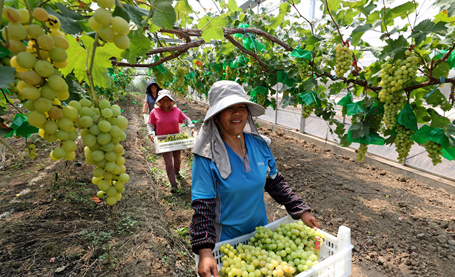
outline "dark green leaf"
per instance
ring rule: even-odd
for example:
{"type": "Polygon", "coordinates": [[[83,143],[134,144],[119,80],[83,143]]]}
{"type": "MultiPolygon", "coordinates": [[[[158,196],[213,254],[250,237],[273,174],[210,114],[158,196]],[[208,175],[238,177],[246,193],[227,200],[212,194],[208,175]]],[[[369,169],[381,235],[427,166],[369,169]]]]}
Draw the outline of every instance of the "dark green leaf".
{"type": "Polygon", "coordinates": [[[128,36],[130,40],[130,45],[128,49],[122,54],[126,53],[125,58],[131,63],[136,63],[137,59],[138,58],[146,55],[147,52],[151,50],[152,47],[150,39],[148,38],[144,35],[142,30],[132,30],[128,35],[128,36]]]}
{"type": "Polygon", "coordinates": [[[85,18],[80,14],[74,11],[59,3],[56,3],[57,8],[59,9],[63,16],[71,18],[75,20],[85,20],[85,18]]]}
{"type": "Polygon", "coordinates": [[[442,76],[447,77],[450,69],[450,65],[446,62],[441,62],[433,71],[433,77],[438,78],[439,78],[442,76]]]}
{"type": "Polygon", "coordinates": [[[176,20],[176,14],[174,9],[172,5],[172,1],[164,0],[165,1],[156,2],[155,6],[151,8],[154,10],[152,21],[153,23],[154,24],[161,27],[169,29],[173,29],[172,28],[176,20]]]}
{"type": "Polygon", "coordinates": [[[120,7],[116,5],[116,7],[113,13],[113,16],[119,16],[125,19],[125,20],[134,22],[137,26],[142,26],[143,17],[147,17],[149,13],[150,12],[146,9],[131,5],[123,3],[122,2],[123,8],[120,8],[120,7]]]}
{"type": "Polygon", "coordinates": [[[304,91],[309,92],[316,86],[318,85],[316,79],[312,78],[309,78],[309,79],[303,82],[302,83],[302,84],[304,91]]]}
{"type": "Polygon", "coordinates": [[[82,32],[83,32],[83,30],[80,26],[76,20],[70,17],[63,16],[59,13],[53,10],[51,7],[47,6],[46,11],[50,14],[55,16],[59,19],[61,23],[61,27],[63,30],[65,32],[72,35],[78,34],[82,32]]]}
{"type": "Polygon", "coordinates": [[[448,34],[447,33],[447,27],[444,25],[447,23],[443,22],[433,23],[431,20],[427,19],[425,19],[417,25],[414,29],[414,31],[418,31],[429,34],[430,33],[436,33],[442,35],[448,34]]]}
{"type": "Polygon", "coordinates": [[[357,45],[360,40],[361,36],[367,31],[371,30],[372,29],[372,25],[370,24],[367,24],[356,27],[351,34],[352,40],[351,42],[353,46],[357,45]]]}
{"type": "Polygon", "coordinates": [[[15,77],[14,72],[15,74],[15,68],[9,67],[10,66],[7,67],[0,65],[0,77],[1,75],[0,82],[0,89],[6,89],[10,87],[7,85],[15,81],[15,77]]]}
{"type": "Polygon", "coordinates": [[[440,115],[439,114],[438,112],[431,108],[427,109],[427,110],[431,117],[431,122],[430,126],[432,127],[439,128],[443,128],[449,124],[450,123],[450,119],[447,118],[440,115]]]}

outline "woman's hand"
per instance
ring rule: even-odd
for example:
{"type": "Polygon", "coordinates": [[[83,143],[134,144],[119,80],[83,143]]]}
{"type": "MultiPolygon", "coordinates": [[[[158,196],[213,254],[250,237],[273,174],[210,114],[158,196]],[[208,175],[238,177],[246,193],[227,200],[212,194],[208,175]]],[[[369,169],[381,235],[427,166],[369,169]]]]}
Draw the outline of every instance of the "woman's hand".
{"type": "Polygon", "coordinates": [[[191,130],[191,136],[194,137],[194,132],[195,132],[193,127],[191,130]]]}
{"type": "Polygon", "coordinates": [[[154,137],[155,136],[151,135],[149,136],[152,141],[153,143],[154,141],[154,137]]]}
{"type": "Polygon", "coordinates": [[[199,250],[199,262],[197,271],[200,277],[219,277],[217,265],[212,253],[212,250],[208,248],[204,249],[199,250]]]}
{"type": "Polygon", "coordinates": [[[316,220],[314,216],[308,211],[307,211],[303,213],[301,217],[302,221],[307,225],[312,228],[317,227],[315,228],[319,228],[319,225],[316,220]]]}

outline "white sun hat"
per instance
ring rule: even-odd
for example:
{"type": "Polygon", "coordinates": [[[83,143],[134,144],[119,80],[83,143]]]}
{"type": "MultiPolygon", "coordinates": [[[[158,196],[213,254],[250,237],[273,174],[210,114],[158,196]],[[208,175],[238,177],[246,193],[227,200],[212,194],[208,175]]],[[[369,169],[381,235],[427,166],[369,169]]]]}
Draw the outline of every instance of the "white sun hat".
{"type": "Polygon", "coordinates": [[[233,81],[223,80],[214,83],[210,89],[208,93],[208,98],[210,107],[205,117],[204,122],[218,113],[227,108],[233,105],[243,103],[247,104],[248,112],[254,117],[259,116],[265,113],[265,108],[258,104],[252,102],[246,99],[246,94],[242,86],[237,83],[233,81]]]}
{"type": "Polygon", "coordinates": [[[175,101],[171,94],[171,91],[167,90],[161,90],[158,95],[158,97],[156,101],[157,104],[161,99],[164,99],[162,98],[167,97],[172,101],[175,103],[175,101]]]}
{"type": "Polygon", "coordinates": [[[195,144],[193,148],[193,153],[211,160],[215,163],[220,174],[223,179],[228,178],[232,171],[227,150],[221,137],[213,116],[231,106],[236,104],[243,103],[247,104],[248,114],[245,126],[243,132],[251,134],[263,138],[268,144],[271,140],[259,134],[252,117],[261,115],[266,111],[263,107],[246,99],[244,90],[238,83],[231,81],[217,81],[209,90],[208,95],[210,106],[205,118],[204,123],[197,136],[195,144]]]}

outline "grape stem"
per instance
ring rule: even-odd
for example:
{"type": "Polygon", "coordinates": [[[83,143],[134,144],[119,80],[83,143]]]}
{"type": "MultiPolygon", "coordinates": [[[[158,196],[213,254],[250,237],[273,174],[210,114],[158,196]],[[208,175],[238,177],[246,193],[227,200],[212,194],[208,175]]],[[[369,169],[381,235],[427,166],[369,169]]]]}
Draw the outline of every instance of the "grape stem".
{"type": "Polygon", "coordinates": [[[328,1],[329,0],[325,0],[327,11],[336,27],[339,35],[341,39],[343,44],[345,44],[345,40],[344,42],[343,37],[341,33],[338,25],[332,15],[329,8],[328,1]]]}
{"type": "Polygon", "coordinates": [[[4,144],[11,152],[21,160],[23,160],[23,157],[13,148],[0,136],[0,142],[4,144]]]}
{"type": "MultiPolygon", "coordinates": [[[[27,0],[24,0],[26,7],[30,15],[30,16],[28,24],[32,24],[33,20],[33,13],[30,5],[27,0]]],[[[0,0],[2,1],[4,0],[0,0]]]]}
{"type": "MultiPolygon", "coordinates": [[[[383,0],[384,8],[383,19],[385,18],[386,14],[386,5],[385,0],[383,0]]],[[[390,35],[387,28],[387,23],[386,25],[384,21],[384,27],[386,31],[386,35],[389,37],[390,35]]]]}
{"type": "Polygon", "coordinates": [[[312,23],[306,18],[303,16],[302,15],[299,11],[295,5],[294,1],[292,0],[291,0],[292,6],[297,12],[301,18],[302,18],[310,25],[311,29],[311,33],[314,35],[314,27],[312,23]]]}
{"type": "MultiPolygon", "coordinates": [[[[0,0],[0,15],[3,15],[3,10],[4,0],[0,0]]],[[[1,21],[0,19],[0,30],[2,26],[1,21]]]]}
{"type": "Polygon", "coordinates": [[[23,114],[10,100],[5,93],[3,89],[1,89],[1,93],[2,92],[4,97],[6,101],[20,113],[23,114]]]}
{"type": "MultiPolygon", "coordinates": [[[[95,40],[94,40],[92,53],[91,54],[90,65],[86,64],[87,77],[89,81],[90,85],[90,89],[92,96],[92,100],[93,102],[97,102],[97,98],[95,92],[94,86],[93,75],[92,76],[94,62],[96,50],[97,46],[98,46],[99,34],[100,33],[96,32],[95,40]]],[[[87,59],[88,60],[89,58],[89,54],[88,52],[87,59]]]]}

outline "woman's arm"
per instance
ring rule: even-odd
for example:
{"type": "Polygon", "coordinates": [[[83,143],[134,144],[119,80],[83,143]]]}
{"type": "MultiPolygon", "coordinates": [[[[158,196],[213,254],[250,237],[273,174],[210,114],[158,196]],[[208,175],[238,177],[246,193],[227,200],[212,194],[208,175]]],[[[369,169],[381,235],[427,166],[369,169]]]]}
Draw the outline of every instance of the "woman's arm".
{"type": "Polygon", "coordinates": [[[148,104],[146,101],[143,106],[142,113],[144,114],[148,114],[148,104]]]}
{"type": "Polygon", "coordinates": [[[153,138],[155,135],[156,126],[153,124],[149,122],[147,124],[147,129],[148,135],[153,141],[153,138]]]}
{"type": "Polygon", "coordinates": [[[190,226],[190,234],[192,249],[193,253],[199,254],[199,258],[200,258],[197,271],[200,277],[220,276],[218,274],[217,264],[213,256],[212,251],[216,242],[216,233],[214,225],[215,217],[215,210],[216,204],[215,199],[196,199],[192,201],[192,207],[194,211],[193,217],[190,226]]]}
{"type": "Polygon", "coordinates": [[[194,135],[194,131],[195,125],[194,125],[189,117],[186,117],[183,122],[187,127],[191,128],[191,133],[192,137],[194,135]]]}
{"type": "Polygon", "coordinates": [[[265,189],[271,196],[274,200],[280,204],[285,206],[286,210],[293,219],[302,219],[308,226],[313,227],[319,227],[319,226],[314,217],[310,214],[311,209],[299,196],[295,194],[286,182],[283,176],[278,172],[273,180],[268,178],[267,177],[266,182],[265,189]]]}

